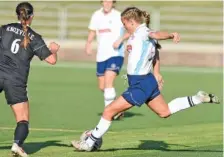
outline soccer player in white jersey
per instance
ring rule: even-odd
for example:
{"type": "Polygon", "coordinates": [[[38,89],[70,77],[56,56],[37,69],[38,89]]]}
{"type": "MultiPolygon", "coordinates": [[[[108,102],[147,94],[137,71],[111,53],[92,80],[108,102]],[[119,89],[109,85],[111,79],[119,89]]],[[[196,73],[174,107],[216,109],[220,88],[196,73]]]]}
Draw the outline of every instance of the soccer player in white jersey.
{"type": "Polygon", "coordinates": [[[180,38],[177,33],[155,32],[151,32],[148,26],[150,21],[149,14],[135,7],[131,7],[124,10],[121,15],[123,24],[127,30],[131,35],[128,41],[128,49],[129,53],[127,70],[129,82],[129,87],[124,93],[105,108],[101,119],[96,127],[92,132],[90,136],[85,140],[81,141],[77,141],[72,145],[78,150],[91,151],[96,140],[102,137],[107,131],[111,125],[112,117],[118,113],[129,109],[135,106],[139,107],[143,104],[146,103],[149,108],[162,118],[166,118],[175,113],[182,110],[204,103],[219,103],[218,99],[215,95],[200,91],[196,95],[176,98],[167,104],[165,101],[158,88],[158,85],[155,78],[151,72],[152,68],[152,60],[154,56],[155,52],[155,43],[153,39],[173,39],[174,42],[178,42],[180,38]]]}
{"type": "MultiPolygon", "coordinates": [[[[119,44],[117,48],[114,48],[113,45],[117,43],[115,42],[119,39],[126,36],[125,29],[121,21],[120,12],[114,8],[116,1],[112,0],[101,0],[102,6],[99,10],[95,11],[91,18],[89,26],[89,32],[85,50],[88,55],[92,55],[92,43],[96,35],[97,41],[97,54],[96,58],[97,64],[97,70],[96,74],[98,79],[98,86],[100,90],[104,93],[104,99],[105,107],[113,101],[116,97],[116,92],[114,86],[114,81],[116,77],[119,73],[123,64],[124,58],[124,53],[125,49],[123,43],[119,44]]],[[[115,117],[117,118],[121,115],[119,114],[115,117]]]]}

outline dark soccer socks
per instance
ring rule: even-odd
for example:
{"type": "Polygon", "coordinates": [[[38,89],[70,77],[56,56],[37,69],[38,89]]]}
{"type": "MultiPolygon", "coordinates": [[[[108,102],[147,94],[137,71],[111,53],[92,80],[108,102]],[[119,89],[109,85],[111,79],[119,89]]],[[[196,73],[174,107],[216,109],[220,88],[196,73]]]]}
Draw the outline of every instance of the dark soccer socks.
{"type": "Polygon", "coordinates": [[[21,121],[17,123],[17,126],[14,133],[14,143],[16,143],[20,146],[23,144],[29,133],[29,122],[24,120],[22,121],[21,121]]]}

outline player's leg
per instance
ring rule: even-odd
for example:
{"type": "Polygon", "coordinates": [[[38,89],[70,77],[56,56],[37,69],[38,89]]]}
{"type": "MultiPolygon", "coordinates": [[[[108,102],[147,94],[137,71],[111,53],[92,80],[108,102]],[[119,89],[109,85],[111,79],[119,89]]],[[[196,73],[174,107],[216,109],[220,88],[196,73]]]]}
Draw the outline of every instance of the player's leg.
{"type": "Polygon", "coordinates": [[[118,113],[122,112],[131,108],[132,107],[134,106],[130,104],[130,103],[125,100],[123,96],[120,96],[119,98],[115,100],[109,105],[105,108],[103,113],[101,119],[96,127],[93,131],[91,135],[92,138],[89,138],[89,140],[87,140],[87,143],[91,145],[89,146],[93,145],[96,139],[100,138],[106,133],[110,126],[114,116],[118,113]]]}
{"type": "Polygon", "coordinates": [[[15,85],[15,83],[5,81],[4,86],[5,96],[8,104],[10,105],[15,117],[17,124],[14,134],[14,142],[11,149],[13,155],[18,155],[22,157],[26,157],[27,155],[22,148],[22,146],[29,133],[29,104],[27,95],[26,86],[20,85],[15,85]]]}
{"type": "Polygon", "coordinates": [[[24,142],[28,135],[29,131],[29,105],[28,101],[26,102],[24,102],[11,105],[12,110],[14,114],[17,124],[17,126],[15,130],[14,137],[14,142],[18,144],[20,146],[22,146],[24,142]]]}
{"type": "Polygon", "coordinates": [[[168,117],[171,113],[167,103],[165,101],[162,95],[160,94],[157,96],[152,100],[147,103],[147,106],[159,116],[163,118],[168,117]]]}
{"type": "Polygon", "coordinates": [[[96,74],[98,79],[98,87],[104,94],[104,103],[106,107],[107,103],[105,99],[105,75],[106,67],[107,59],[106,61],[98,62],[97,63],[97,70],[96,74]]]}
{"type": "Polygon", "coordinates": [[[111,103],[111,102],[115,100],[116,96],[116,92],[114,86],[114,81],[117,75],[117,73],[113,71],[109,70],[107,70],[104,75],[105,76],[104,83],[104,93],[105,107],[111,103]]]}
{"type": "Polygon", "coordinates": [[[168,117],[173,114],[179,111],[181,111],[188,108],[193,107],[200,104],[205,103],[219,103],[218,97],[213,94],[209,94],[205,92],[201,91],[200,91],[195,95],[191,96],[181,97],[174,99],[170,102],[167,104],[161,94],[157,96],[150,101],[147,104],[149,108],[150,108],[157,114],[161,117],[164,118],[168,117]]]}
{"type": "MultiPolygon", "coordinates": [[[[113,116],[130,108],[133,106],[139,106],[139,107],[144,103],[145,103],[148,97],[146,95],[145,90],[141,88],[142,86],[139,81],[143,79],[145,79],[140,76],[134,77],[129,77],[129,87],[119,98],[115,100],[109,105],[105,108],[102,116],[97,126],[93,131],[90,137],[89,137],[84,141],[80,141],[73,143],[73,145],[76,149],[80,150],[91,151],[92,147],[97,139],[102,137],[107,131],[110,127],[113,116]]],[[[148,82],[147,80],[144,82],[148,82]]]]}
{"type": "Polygon", "coordinates": [[[27,102],[19,103],[12,105],[11,106],[13,112],[16,120],[17,124],[14,134],[14,142],[12,146],[11,150],[14,156],[19,155],[22,157],[26,157],[28,156],[23,149],[22,146],[27,137],[29,133],[29,105],[28,100],[27,102]]]}
{"type": "Polygon", "coordinates": [[[105,77],[103,76],[97,76],[98,84],[99,91],[100,89],[103,93],[104,91],[104,83],[105,77]]]}
{"type": "MultiPolygon", "coordinates": [[[[117,72],[108,70],[105,73],[105,87],[104,92],[105,106],[109,105],[111,102],[115,100],[116,96],[116,92],[114,86],[114,82],[117,75],[117,72]]],[[[117,114],[112,118],[115,120],[120,119],[124,116],[124,112],[121,112],[117,114]]]]}
{"type": "MultiPolygon", "coordinates": [[[[116,78],[117,75],[119,75],[119,73],[123,64],[123,62],[124,58],[119,56],[115,57],[113,57],[107,60],[106,64],[105,79],[105,87],[104,92],[105,106],[109,105],[111,102],[115,100],[116,96],[116,91],[114,87],[114,82],[116,78]]],[[[118,119],[124,115],[123,112],[121,112],[114,116],[114,119],[118,119]]]]}
{"type": "Polygon", "coordinates": [[[108,130],[111,125],[112,120],[115,114],[122,112],[131,108],[133,105],[126,101],[123,96],[120,96],[119,98],[115,100],[109,105],[105,108],[101,118],[98,124],[92,132],[90,137],[86,138],[88,139],[84,141],[73,141],[73,146],[78,150],[80,150],[91,151],[93,146],[97,139],[101,138],[108,130]]]}

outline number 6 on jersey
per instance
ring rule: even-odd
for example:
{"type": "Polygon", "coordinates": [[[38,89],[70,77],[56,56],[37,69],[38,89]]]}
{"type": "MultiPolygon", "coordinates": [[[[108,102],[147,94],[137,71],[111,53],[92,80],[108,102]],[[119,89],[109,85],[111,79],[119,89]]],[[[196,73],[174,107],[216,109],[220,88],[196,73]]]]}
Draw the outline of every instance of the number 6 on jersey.
{"type": "Polygon", "coordinates": [[[21,39],[15,39],[12,43],[11,48],[11,52],[14,54],[16,54],[18,51],[20,47],[19,43],[17,43],[21,41],[21,39]]]}

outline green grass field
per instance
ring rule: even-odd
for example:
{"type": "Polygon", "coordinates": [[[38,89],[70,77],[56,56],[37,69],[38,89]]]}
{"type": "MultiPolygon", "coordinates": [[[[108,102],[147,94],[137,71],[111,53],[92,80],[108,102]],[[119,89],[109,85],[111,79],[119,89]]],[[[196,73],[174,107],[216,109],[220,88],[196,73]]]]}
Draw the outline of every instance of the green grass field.
{"type": "MultiPolygon", "coordinates": [[[[103,138],[104,142],[100,151],[96,152],[76,152],[70,145],[70,141],[78,138],[84,130],[94,128],[98,122],[104,106],[102,93],[97,88],[97,81],[95,75],[95,65],[78,63],[77,64],[61,63],[55,67],[34,63],[31,70],[28,89],[31,106],[30,134],[26,142],[25,148],[31,157],[116,157],[124,156],[125,157],[222,157],[223,150],[222,139],[222,113],[223,109],[222,104],[218,105],[214,104],[204,104],[178,113],[167,119],[161,119],[144,105],[140,108],[135,107],[127,112],[124,119],[120,121],[114,121],[110,131],[103,138]]],[[[162,72],[165,82],[163,93],[167,101],[179,96],[191,95],[201,89],[215,93],[222,99],[222,69],[198,68],[185,68],[163,67],[162,72]]],[[[0,122],[0,157],[9,157],[15,124],[13,115],[10,109],[6,104],[3,93],[0,98],[0,113],[1,117],[0,122]]],[[[116,81],[116,86],[118,95],[127,88],[120,76],[116,81]]]]}

